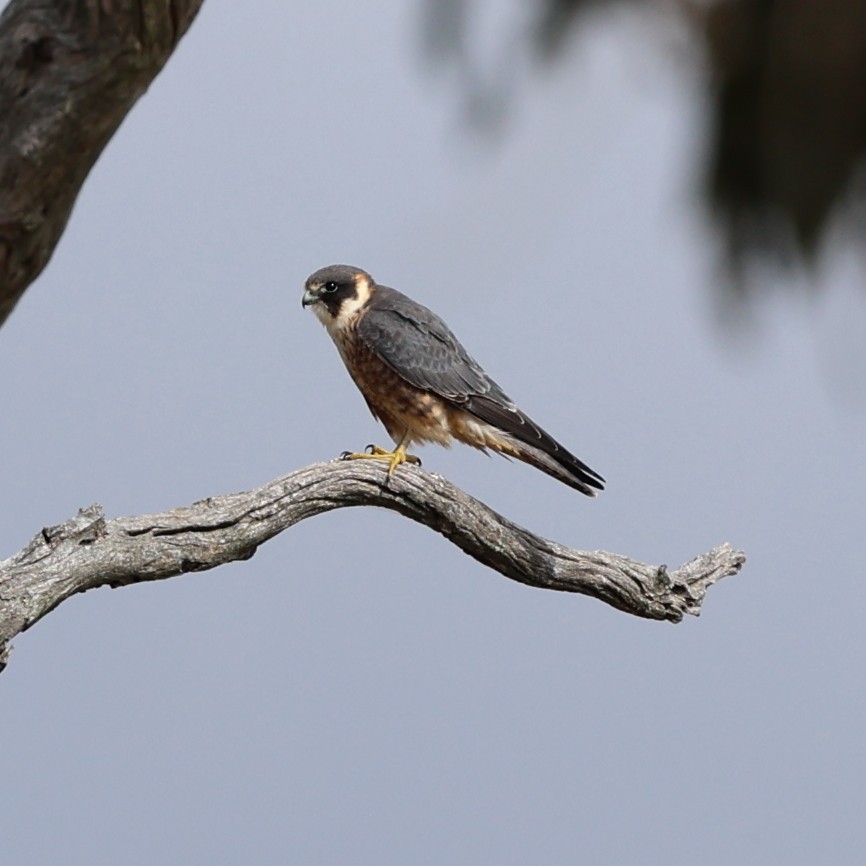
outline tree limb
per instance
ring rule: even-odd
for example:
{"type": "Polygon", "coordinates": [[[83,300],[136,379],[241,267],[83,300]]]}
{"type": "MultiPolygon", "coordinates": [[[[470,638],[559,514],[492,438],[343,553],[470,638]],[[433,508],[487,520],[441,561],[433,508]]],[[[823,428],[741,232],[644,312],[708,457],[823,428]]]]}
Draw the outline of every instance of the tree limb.
{"type": "Polygon", "coordinates": [[[92,505],[64,524],[44,529],[20,553],[0,563],[0,665],[4,662],[11,640],[72,595],[106,585],[114,587],[166,578],[252,557],[259,545],[302,520],[338,508],[367,505],[385,507],[434,529],[469,555],[507,577],[533,587],[587,594],[635,616],[678,623],[686,613],[698,616],[706,591],[719,579],[738,572],[745,561],[744,553],[724,544],[670,572],[665,567],[645,564],[618,554],[580,551],[546,540],[518,526],[442,478],[405,463],[386,483],[385,467],[371,461],[333,461],[300,469],[252,491],[213,497],[159,514],[106,520],[99,505],[92,505]]]}
{"type": "Polygon", "coordinates": [[[93,164],[130,109],[155,78],[194,19],[204,0],[12,0],[0,16],[0,247],[0,325],[4,322],[29,284],[41,273],[62,235],[76,197],[93,164]]]}

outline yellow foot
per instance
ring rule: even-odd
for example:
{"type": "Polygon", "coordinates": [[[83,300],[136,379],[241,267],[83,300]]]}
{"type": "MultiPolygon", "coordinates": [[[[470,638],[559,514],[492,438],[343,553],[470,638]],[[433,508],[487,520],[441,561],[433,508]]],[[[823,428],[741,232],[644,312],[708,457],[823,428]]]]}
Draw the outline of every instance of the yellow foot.
{"type": "Polygon", "coordinates": [[[363,453],[345,451],[340,456],[340,460],[371,459],[389,462],[388,474],[389,478],[401,463],[408,463],[420,466],[422,461],[416,456],[408,453],[399,446],[391,452],[376,445],[368,445],[363,453]]]}

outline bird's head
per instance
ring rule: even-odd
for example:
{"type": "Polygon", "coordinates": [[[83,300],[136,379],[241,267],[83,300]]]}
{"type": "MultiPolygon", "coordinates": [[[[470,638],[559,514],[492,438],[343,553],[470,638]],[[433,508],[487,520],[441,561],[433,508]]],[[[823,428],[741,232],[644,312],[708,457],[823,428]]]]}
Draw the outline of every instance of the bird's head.
{"type": "Polygon", "coordinates": [[[311,307],[318,317],[326,326],[330,326],[347,323],[368,301],[375,283],[372,277],[360,268],[346,265],[330,265],[315,272],[306,280],[302,303],[303,307],[311,307]]]}

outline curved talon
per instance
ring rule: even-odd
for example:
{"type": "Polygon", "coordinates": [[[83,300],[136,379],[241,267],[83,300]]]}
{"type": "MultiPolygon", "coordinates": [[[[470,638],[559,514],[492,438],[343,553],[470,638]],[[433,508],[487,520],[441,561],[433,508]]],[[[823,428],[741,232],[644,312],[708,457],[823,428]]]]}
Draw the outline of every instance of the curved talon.
{"type": "Polygon", "coordinates": [[[342,461],[346,461],[352,459],[353,456],[351,451],[346,450],[341,452],[338,459],[342,461]]]}
{"type": "Polygon", "coordinates": [[[374,444],[371,444],[365,447],[365,453],[371,456],[378,457],[390,457],[396,451],[386,449],[374,444]]]}

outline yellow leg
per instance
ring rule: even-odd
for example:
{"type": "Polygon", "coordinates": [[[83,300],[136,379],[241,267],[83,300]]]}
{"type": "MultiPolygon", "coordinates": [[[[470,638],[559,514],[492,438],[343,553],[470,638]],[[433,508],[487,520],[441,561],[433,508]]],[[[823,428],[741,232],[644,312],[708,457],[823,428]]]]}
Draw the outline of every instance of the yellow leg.
{"type": "Polygon", "coordinates": [[[408,430],[394,449],[390,451],[375,445],[370,445],[364,453],[350,452],[343,452],[340,458],[344,460],[367,459],[374,459],[389,462],[388,477],[392,475],[398,466],[403,463],[409,463],[421,466],[421,462],[418,457],[407,453],[406,446],[409,436],[408,430]]]}

